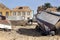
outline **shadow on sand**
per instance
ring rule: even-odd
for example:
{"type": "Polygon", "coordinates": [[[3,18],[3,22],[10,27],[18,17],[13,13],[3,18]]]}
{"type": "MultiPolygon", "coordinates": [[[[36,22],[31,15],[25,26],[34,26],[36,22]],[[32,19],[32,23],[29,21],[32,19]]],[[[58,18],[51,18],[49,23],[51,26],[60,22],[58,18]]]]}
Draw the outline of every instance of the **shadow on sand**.
{"type": "Polygon", "coordinates": [[[37,37],[36,36],[38,37],[42,35],[34,29],[31,29],[21,28],[19,29],[18,29],[17,33],[24,35],[31,36],[37,37]]]}
{"type": "MultiPolygon", "coordinates": [[[[16,32],[23,35],[32,36],[36,37],[43,36],[45,35],[41,35],[41,33],[36,31],[35,29],[31,29],[21,28],[16,31],[16,32]]],[[[60,35],[60,30],[56,31],[59,33],[56,35],[60,35]]]]}

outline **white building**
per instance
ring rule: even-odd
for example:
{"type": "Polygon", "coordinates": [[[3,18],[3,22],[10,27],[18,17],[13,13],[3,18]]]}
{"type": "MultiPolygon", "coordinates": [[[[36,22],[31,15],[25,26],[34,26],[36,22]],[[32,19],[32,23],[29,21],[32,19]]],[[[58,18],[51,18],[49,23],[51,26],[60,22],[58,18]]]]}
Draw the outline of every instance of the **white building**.
{"type": "Polygon", "coordinates": [[[31,19],[33,18],[33,9],[32,11],[29,7],[25,6],[21,6],[23,7],[17,7],[13,9],[11,15],[13,16],[11,16],[14,21],[14,19],[21,20],[28,20],[28,18],[31,19]]]}

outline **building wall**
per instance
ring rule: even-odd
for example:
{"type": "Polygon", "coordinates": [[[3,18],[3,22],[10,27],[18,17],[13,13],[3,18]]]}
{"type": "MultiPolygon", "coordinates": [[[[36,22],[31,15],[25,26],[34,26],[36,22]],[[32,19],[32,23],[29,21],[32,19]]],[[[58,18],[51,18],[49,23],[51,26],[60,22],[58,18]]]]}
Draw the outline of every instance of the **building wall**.
{"type": "Polygon", "coordinates": [[[28,18],[32,19],[33,18],[33,14],[32,11],[30,12],[15,12],[11,13],[13,17],[14,16],[20,16],[25,20],[29,19],[28,18]]]}
{"type": "Polygon", "coordinates": [[[52,12],[50,11],[56,12],[57,10],[57,8],[55,7],[46,8],[46,10],[44,6],[38,6],[37,11],[37,13],[40,13],[42,11],[47,11],[52,12]]]}
{"type": "Polygon", "coordinates": [[[0,15],[7,16],[11,16],[11,11],[8,9],[4,9],[0,8],[0,13],[3,13],[0,15]]]}
{"type": "Polygon", "coordinates": [[[14,8],[13,10],[11,10],[5,6],[4,4],[0,4],[0,15],[6,16],[9,21],[10,18],[11,20],[14,19],[15,20],[15,19],[20,19],[23,18],[24,20],[27,20],[29,18],[31,19],[33,18],[33,11],[28,6],[16,7],[16,8],[14,8]],[[14,18],[16,18],[14,19],[14,18]]]}
{"type": "Polygon", "coordinates": [[[4,5],[5,4],[0,3],[0,15],[7,16],[11,16],[11,10],[4,5]]]}
{"type": "Polygon", "coordinates": [[[23,9],[19,9],[19,7],[17,8],[15,8],[12,13],[12,16],[21,16],[24,20],[28,20],[28,18],[31,19],[33,18],[33,12],[30,8],[29,10],[29,7],[23,7],[23,9]]]}
{"type": "Polygon", "coordinates": [[[51,8],[47,8],[46,11],[53,12],[51,11],[56,12],[57,12],[57,8],[53,8],[55,7],[51,8]]]}

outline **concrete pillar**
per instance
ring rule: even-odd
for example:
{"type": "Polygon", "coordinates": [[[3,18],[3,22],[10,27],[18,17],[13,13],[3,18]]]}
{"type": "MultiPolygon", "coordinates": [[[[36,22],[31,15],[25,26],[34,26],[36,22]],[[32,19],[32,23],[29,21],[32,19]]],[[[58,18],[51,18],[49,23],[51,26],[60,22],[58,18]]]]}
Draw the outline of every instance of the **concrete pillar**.
{"type": "Polygon", "coordinates": [[[25,20],[27,20],[27,16],[28,16],[26,11],[25,14],[25,20]]]}
{"type": "Polygon", "coordinates": [[[16,12],[16,16],[18,16],[18,12],[16,12]]]}

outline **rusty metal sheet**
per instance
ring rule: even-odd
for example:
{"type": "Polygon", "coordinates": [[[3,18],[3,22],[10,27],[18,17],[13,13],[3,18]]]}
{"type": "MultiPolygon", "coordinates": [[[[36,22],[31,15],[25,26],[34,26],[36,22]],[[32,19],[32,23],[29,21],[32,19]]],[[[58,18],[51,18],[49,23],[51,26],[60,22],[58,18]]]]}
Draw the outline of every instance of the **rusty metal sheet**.
{"type": "Polygon", "coordinates": [[[60,18],[58,17],[60,16],[53,15],[46,12],[41,12],[41,13],[37,15],[37,18],[45,21],[54,25],[57,23],[60,18]]]}

